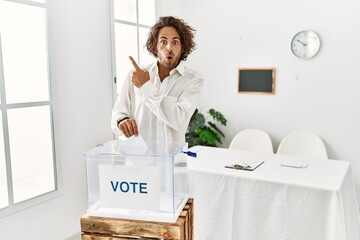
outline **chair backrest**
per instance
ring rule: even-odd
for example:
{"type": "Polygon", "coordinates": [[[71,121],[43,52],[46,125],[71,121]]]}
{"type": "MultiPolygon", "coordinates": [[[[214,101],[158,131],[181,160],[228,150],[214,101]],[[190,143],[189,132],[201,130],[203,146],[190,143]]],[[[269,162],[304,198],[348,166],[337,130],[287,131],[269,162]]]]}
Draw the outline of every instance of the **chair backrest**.
{"type": "Polygon", "coordinates": [[[265,131],[258,129],[245,129],[236,134],[232,140],[229,146],[229,149],[237,149],[241,150],[252,151],[262,153],[274,153],[272,142],[270,137],[265,131]]]}
{"type": "Polygon", "coordinates": [[[278,154],[284,154],[316,158],[321,159],[328,159],[327,151],[324,143],[320,137],[313,133],[309,131],[297,131],[287,134],[281,141],[277,151],[278,154]]]}

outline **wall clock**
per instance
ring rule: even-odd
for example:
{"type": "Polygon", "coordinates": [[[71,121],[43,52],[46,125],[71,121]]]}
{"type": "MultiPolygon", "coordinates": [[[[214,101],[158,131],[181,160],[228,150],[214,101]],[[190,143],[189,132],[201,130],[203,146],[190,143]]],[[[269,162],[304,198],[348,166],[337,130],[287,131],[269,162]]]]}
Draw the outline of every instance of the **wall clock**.
{"type": "Polygon", "coordinates": [[[309,30],[305,30],[298,33],[294,36],[291,42],[291,49],[294,55],[297,57],[304,59],[309,59],[315,56],[318,52],[320,48],[321,41],[319,35],[314,31],[309,30]]]}

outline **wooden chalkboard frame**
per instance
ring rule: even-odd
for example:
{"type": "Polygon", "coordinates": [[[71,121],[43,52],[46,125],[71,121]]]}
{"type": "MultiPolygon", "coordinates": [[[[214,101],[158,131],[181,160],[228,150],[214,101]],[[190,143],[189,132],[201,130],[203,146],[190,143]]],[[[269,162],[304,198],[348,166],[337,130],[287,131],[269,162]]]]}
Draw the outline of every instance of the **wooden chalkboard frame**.
{"type": "Polygon", "coordinates": [[[266,94],[275,94],[275,68],[239,68],[238,75],[238,93],[245,93],[266,94]],[[271,83],[269,80],[271,77],[271,83]]]}

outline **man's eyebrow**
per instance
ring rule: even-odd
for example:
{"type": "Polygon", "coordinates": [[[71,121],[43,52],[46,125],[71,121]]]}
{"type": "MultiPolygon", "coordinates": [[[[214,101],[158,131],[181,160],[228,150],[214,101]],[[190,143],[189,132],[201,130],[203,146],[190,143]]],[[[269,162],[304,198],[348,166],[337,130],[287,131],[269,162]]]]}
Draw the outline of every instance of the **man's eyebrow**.
{"type": "MultiPolygon", "coordinates": [[[[165,36],[159,36],[159,39],[169,39],[165,36]]],[[[171,38],[172,39],[179,39],[180,41],[180,37],[176,36],[171,38]]]]}

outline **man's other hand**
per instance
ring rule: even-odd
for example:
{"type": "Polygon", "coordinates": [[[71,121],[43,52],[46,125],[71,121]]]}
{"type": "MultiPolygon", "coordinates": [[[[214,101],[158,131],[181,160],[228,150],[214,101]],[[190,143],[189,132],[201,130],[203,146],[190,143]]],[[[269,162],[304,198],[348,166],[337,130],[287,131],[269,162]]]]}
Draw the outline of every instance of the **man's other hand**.
{"type": "Polygon", "coordinates": [[[135,120],[133,119],[126,119],[122,121],[118,124],[118,127],[126,137],[131,137],[133,135],[138,136],[138,128],[135,120]]]}

